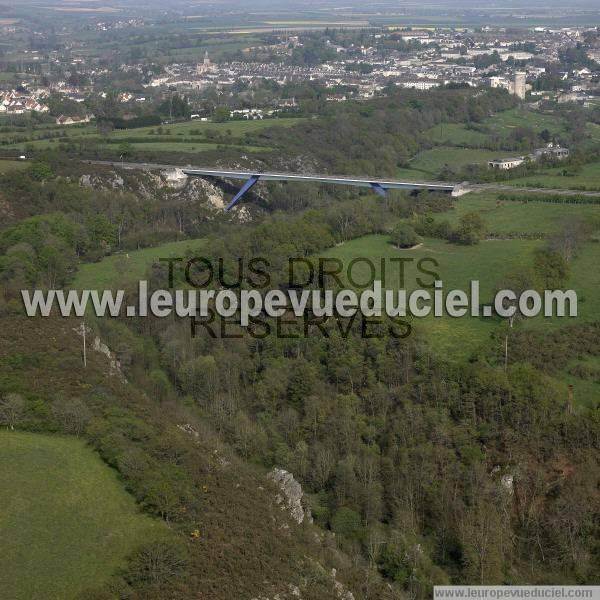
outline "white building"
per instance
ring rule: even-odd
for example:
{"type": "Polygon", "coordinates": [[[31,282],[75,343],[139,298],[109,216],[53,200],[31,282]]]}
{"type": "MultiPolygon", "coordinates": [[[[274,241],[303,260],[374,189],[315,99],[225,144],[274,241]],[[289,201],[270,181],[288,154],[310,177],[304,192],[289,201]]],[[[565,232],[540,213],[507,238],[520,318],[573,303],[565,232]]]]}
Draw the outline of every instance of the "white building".
{"type": "Polygon", "coordinates": [[[497,159],[489,161],[488,164],[489,168],[501,170],[509,170],[524,164],[525,160],[525,156],[521,156],[517,157],[507,158],[501,159],[497,159]]]}

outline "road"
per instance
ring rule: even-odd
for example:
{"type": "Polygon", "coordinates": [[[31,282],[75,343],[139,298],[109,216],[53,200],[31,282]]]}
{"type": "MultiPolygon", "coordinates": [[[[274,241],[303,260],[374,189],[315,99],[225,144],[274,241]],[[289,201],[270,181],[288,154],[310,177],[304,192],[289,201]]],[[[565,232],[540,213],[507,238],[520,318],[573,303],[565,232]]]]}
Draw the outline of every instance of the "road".
{"type": "MultiPolygon", "coordinates": [[[[524,193],[538,193],[567,196],[577,196],[600,197],[600,192],[555,188],[521,187],[496,183],[470,183],[456,184],[448,182],[396,182],[425,188],[439,186],[446,188],[460,188],[463,193],[474,191],[508,192],[513,194],[524,193]]],[[[156,163],[89,160],[84,161],[84,163],[123,168],[128,169],[158,170],[179,168],[183,170],[198,170],[207,172],[213,170],[189,165],[182,166],[156,163]]],[[[349,178],[336,178],[328,176],[315,176],[316,179],[324,180],[329,179],[333,182],[343,182],[349,178]]],[[[376,182],[380,180],[363,180],[376,182]]],[[[389,184],[393,182],[382,181],[389,184]]]]}

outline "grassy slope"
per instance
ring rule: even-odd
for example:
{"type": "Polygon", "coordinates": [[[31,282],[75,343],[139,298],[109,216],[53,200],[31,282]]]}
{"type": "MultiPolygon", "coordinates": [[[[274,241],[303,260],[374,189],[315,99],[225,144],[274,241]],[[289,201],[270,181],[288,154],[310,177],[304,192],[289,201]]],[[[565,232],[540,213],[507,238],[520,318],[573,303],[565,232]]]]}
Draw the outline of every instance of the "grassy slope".
{"type": "MultiPolygon", "coordinates": [[[[204,122],[196,120],[177,123],[162,126],[162,135],[156,134],[158,127],[145,127],[127,130],[115,130],[108,135],[109,140],[118,141],[133,137],[138,138],[147,136],[149,143],[161,139],[161,136],[171,136],[175,135],[203,137],[208,129],[227,136],[230,131],[233,139],[249,132],[260,131],[274,126],[291,127],[301,122],[302,118],[282,118],[252,121],[231,121],[223,123],[204,122]]],[[[27,130],[14,133],[6,133],[0,134],[0,140],[12,138],[16,135],[28,137],[31,141],[12,144],[8,144],[4,147],[8,149],[23,149],[27,143],[37,148],[47,148],[60,143],[59,138],[37,139],[46,135],[59,133],[61,137],[78,138],[91,138],[101,141],[95,125],[73,126],[64,126],[48,125],[32,130],[27,130]]],[[[207,150],[216,146],[207,140],[206,145],[211,147],[204,148],[202,143],[193,144],[197,150],[207,150]]],[[[164,143],[177,144],[177,142],[166,141],[164,143]]],[[[232,139],[232,144],[240,141],[232,139]]],[[[167,151],[172,148],[161,148],[167,151]]],[[[182,144],[190,144],[182,141],[182,144]]]]}
{"type": "Polygon", "coordinates": [[[189,256],[203,247],[204,240],[185,240],[168,243],[155,247],[109,256],[96,263],[82,264],[72,285],[75,289],[115,289],[121,280],[135,281],[143,278],[148,268],[160,258],[168,258],[180,256],[189,256]]]}
{"type": "MultiPolygon", "coordinates": [[[[480,280],[482,302],[489,302],[492,298],[494,287],[503,274],[522,261],[527,259],[541,243],[536,241],[486,241],[477,246],[460,246],[434,239],[425,239],[422,247],[412,250],[399,250],[390,244],[388,236],[372,235],[348,242],[331,250],[327,255],[341,259],[346,265],[355,257],[367,257],[378,264],[381,258],[389,259],[399,257],[413,260],[405,269],[405,277],[403,282],[397,268],[388,262],[389,273],[386,284],[387,289],[398,289],[404,286],[409,291],[418,288],[417,277],[421,278],[425,283],[430,283],[432,278],[417,272],[416,262],[423,258],[434,258],[440,265],[434,269],[431,263],[424,264],[425,268],[436,271],[444,283],[444,290],[458,289],[469,290],[469,281],[480,280]]],[[[467,318],[454,319],[446,318],[436,318],[416,319],[414,325],[416,330],[425,332],[436,352],[459,358],[465,358],[488,338],[498,325],[498,320],[492,318],[484,319],[467,318]]],[[[358,265],[354,276],[355,280],[368,279],[367,267],[358,265]]]]}
{"type": "Polygon", "coordinates": [[[563,168],[560,167],[547,169],[540,173],[510,180],[506,183],[517,186],[527,186],[553,188],[580,189],[600,190],[600,163],[596,162],[583,165],[580,172],[571,176],[566,176],[562,175],[563,168]]]}
{"type": "Polygon", "coordinates": [[[13,600],[59,599],[66,600],[108,579],[123,563],[125,556],[138,545],[162,533],[164,525],[139,513],[132,497],[125,492],[115,475],[83,441],[73,438],[18,432],[0,431],[0,506],[0,537],[2,544],[0,555],[0,586],[2,597],[13,600]]]}
{"type": "Polygon", "coordinates": [[[411,168],[427,171],[433,175],[437,174],[447,165],[452,168],[457,168],[476,163],[483,163],[498,156],[498,152],[494,151],[447,147],[440,146],[423,152],[417,155],[414,160],[410,163],[411,168]]]}
{"type": "Polygon", "coordinates": [[[448,220],[454,225],[462,215],[471,212],[479,212],[488,226],[489,231],[497,234],[521,232],[526,233],[551,233],[557,229],[563,219],[572,215],[577,215],[586,218],[594,216],[600,216],[600,206],[588,205],[551,204],[532,202],[524,204],[516,201],[507,201],[498,203],[497,198],[494,194],[477,194],[465,195],[455,202],[455,209],[447,213],[440,213],[433,216],[438,220],[448,220]]]}
{"type": "MultiPolygon", "coordinates": [[[[547,129],[554,134],[564,131],[564,125],[561,119],[554,116],[521,109],[512,109],[507,111],[500,112],[482,121],[481,125],[496,134],[505,137],[509,135],[512,129],[520,126],[532,128],[538,132],[547,129]]],[[[480,144],[485,144],[488,137],[485,133],[469,129],[464,124],[455,124],[445,123],[429,129],[426,133],[426,138],[438,144],[446,142],[469,145],[480,144]]]]}
{"type": "Polygon", "coordinates": [[[21,169],[28,165],[26,161],[21,162],[17,161],[0,160],[0,174],[8,172],[14,170],[21,169]]]}

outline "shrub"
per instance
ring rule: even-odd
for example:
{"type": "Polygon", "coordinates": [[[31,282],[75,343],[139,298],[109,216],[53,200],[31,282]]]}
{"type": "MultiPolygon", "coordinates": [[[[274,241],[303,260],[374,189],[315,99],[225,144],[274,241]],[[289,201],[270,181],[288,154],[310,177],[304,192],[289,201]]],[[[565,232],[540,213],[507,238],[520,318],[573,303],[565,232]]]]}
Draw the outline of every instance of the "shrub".
{"type": "Polygon", "coordinates": [[[420,243],[421,239],[410,225],[403,223],[401,223],[395,227],[391,235],[391,240],[394,245],[400,248],[407,248],[412,247],[420,243]]]}
{"type": "Polygon", "coordinates": [[[345,536],[349,538],[355,538],[359,537],[362,528],[360,516],[357,512],[347,507],[340,507],[335,513],[331,521],[331,527],[334,532],[345,536]]]}
{"type": "Polygon", "coordinates": [[[474,212],[464,214],[460,218],[459,223],[453,235],[454,241],[462,244],[471,245],[477,244],[484,236],[486,232],[486,226],[484,221],[480,215],[474,212]]]}

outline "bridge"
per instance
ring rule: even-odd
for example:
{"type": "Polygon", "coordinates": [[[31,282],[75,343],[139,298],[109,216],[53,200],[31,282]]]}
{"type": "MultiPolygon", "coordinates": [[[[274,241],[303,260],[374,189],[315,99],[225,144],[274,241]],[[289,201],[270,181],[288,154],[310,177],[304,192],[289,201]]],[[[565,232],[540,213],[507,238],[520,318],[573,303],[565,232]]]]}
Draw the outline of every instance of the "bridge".
{"type": "Polygon", "coordinates": [[[458,186],[453,184],[410,182],[390,180],[352,178],[337,176],[315,175],[246,171],[238,171],[211,169],[182,169],[183,173],[191,177],[214,177],[226,179],[240,179],[246,181],[231,201],[226,210],[231,210],[258,181],[313,182],[334,185],[342,185],[355,187],[370,188],[381,196],[385,196],[387,190],[424,190],[435,192],[449,193],[456,196],[460,195],[465,192],[458,186]]]}
{"type": "Polygon", "coordinates": [[[192,177],[200,177],[244,180],[245,182],[226,209],[230,211],[259,180],[268,181],[316,182],[326,184],[370,188],[384,197],[387,190],[425,190],[435,192],[449,193],[455,198],[467,193],[479,191],[521,193],[542,193],[547,195],[592,197],[597,198],[600,194],[596,191],[565,189],[526,187],[516,186],[499,183],[473,183],[465,182],[460,184],[437,182],[412,182],[364,178],[354,178],[339,176],[298,174],[288,173],[224,170],[220,169],[193,167],[189,165],[183,167],[171,164],[93,160],[82,160],[83,163],[132,169],[151,170],[170,170],[179,169],[186,175],[192,177]]]}

